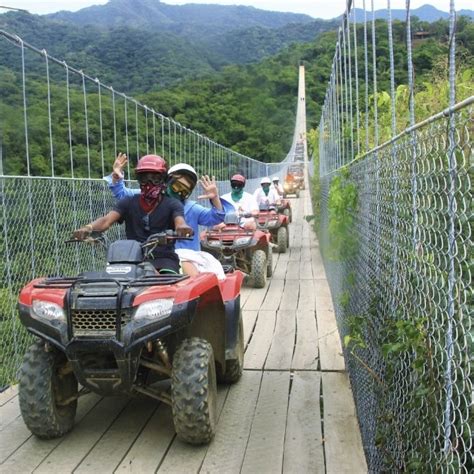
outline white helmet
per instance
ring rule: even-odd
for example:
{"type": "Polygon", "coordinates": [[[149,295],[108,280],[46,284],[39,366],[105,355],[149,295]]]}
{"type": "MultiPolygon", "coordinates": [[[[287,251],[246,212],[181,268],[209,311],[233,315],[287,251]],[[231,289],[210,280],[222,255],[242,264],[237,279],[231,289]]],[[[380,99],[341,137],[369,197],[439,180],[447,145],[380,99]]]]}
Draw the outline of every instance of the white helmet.
{"type": "Polygon", "coordinates": [[[197,174],[195,170],[192,166],[185,163],[179,163],[169,168],[168,172],[168,176],[172,175],[173,174],[182,174],[190,176],[193,181],[194,185],[197,183],[198,178],[197,174]]]}
{"type": "Polygon", "coordinates": [[[261,179],[260,183],[261,185],[264,184],[271,184],[270,178],[269,177],[265,177],[261,179]]]}
{"type": "Polygon", "coordinates": [[[274,176],[272,179],[273,182],[278,181],[279,181],[279,177],[278,176],[274,176]]]}

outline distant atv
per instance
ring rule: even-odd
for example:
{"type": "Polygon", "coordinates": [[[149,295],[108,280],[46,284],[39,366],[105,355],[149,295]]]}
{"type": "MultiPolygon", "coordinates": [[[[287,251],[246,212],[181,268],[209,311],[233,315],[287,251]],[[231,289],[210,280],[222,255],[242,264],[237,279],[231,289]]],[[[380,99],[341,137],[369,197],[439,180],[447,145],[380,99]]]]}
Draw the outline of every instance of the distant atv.
{"type": "Polygon", "coordinates": [[[261,205],[260,208],[260,212],[258,218],[258,228],[264,230],[268,230],[272,237],[272,241],[276,246],[278,252],[284,254],[289,246],[289,217],[285,215],[277,213],[275,206],[261,205]]]}
{"type": "Polygon", "coordinates": [[[296,196],[296,198],[299,198],[300,192],[300,188],[299,181],[297,181],[295,177],[291,174],[287,174],[284,180],[283,186],[284,192],[285,197],[292,194],[296,196]]]}
{"type": "Polygon", "coordinates": [[[79,394],[78,385],[103,396],[122,394],[131,395],[142,394],[171,405],[175,429],[179,438],[192,444],[208,443],[214,437],[217,422],[216,381],[235,382],[241,377],[244,357],[243,325],[240,307],[240,289],[244,274],[238,271],[227,274],[224,281],[219,282],[213,273],[204,273],[194,277],[183,275],[159,275],[147,258],[158,245],[164,245],[175,237],[165,234],[153,234],[144,245],[132,240],[120,240],[110,244],[106,267],[101,271],[81,273],[77,277],[55,278],[39,278],[24,286],[19,295],[20,319],[27,330],[39,338],[26,352],[19,376],[19,397],[21,412],[26,425],[38,437],[48,439],[62,436],[73,428],[79,394]]]}
{"type": "MultiPolygon", "coordinates": [[[[261,288],[265,287],[267,277],[271,277],[273,269],[272,248],[270,243],[271,235],[269,232],[262,230],[246,230],[239,226],[240,217],[237,214],[231,213],[226,215],[225,221],[226,227],[222,230],[212,230],[204,231],[201,235],[201,246],[203,250],[207,251],[216,257],[222,264],[225,268],[229,266],[235,269],[241,270],[249,276],[250,284],[257,288],[261,288]]],[[[248,214],[242,217],[249,217],[248,214]]]]}
{"type": "Polygon", "coordinates": [[[286,199],[282,199],[279,205],[277,205],[277,212],[284,215],[288,217],[290,224],[292,221],[292,211],[291,204],[290,200],[286,199]]]}

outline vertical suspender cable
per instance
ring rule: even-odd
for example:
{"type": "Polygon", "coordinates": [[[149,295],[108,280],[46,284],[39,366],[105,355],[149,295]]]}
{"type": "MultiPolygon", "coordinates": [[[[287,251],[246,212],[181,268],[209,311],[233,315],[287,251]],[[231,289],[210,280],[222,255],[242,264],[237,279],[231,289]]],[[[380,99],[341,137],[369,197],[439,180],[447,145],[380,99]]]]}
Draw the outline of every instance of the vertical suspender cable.
{"type": "Polygon", "coordinates": [[[152,116],[153,134],[153,153],[156,154],[157,154],[156,145],[156,113],[154,109],[152,107],[151,112],[152,110],[152,116]]]}
{"type": "Polygon", "coordinates": [[[453,337],[453,327],[455,310],[456,278],[455,264],[456,244],[456,217],[457,209],[455,196],[457,179],[458,175],[457,170],[457,164],[455,152],[456,146],[456,129],[455,116],[452,110],[455,104],[456,96],[455,57],[455,38],[456,16],[454,0],[450,0],[450,9],[449,27],[450,35],[449,64],[449,106],[451,111],[449,117],[448,157],[449,169],[448,214],[449,215],[448,250],[449,269],[448,270],[448,312],[447,327],[445,339],[445,349],[447,357],[444,378],[445,378],[446,396],[444,415],[444,448],[445,456],[448,456],[452,448],[451,436],[452,426],[452,407],[453,385],[452,365],[454,356],[453,337]]]}
{"type": "MultiPolygon", "coordinates": [[[[105,168],[104,155],[103,132],[103,124],[102,107],[101,84],[98,78],[96,78],[95,81],[97,85],[98,100],[99,108],[99,123],[100,145],[100,152],[101,162],[102,176],[105,176],[105,168]]],[[[114,122],[115,120],[115,112],[114,114],[114,122]]],[[[115,157],[116,155],[116,151],[115,149],[115,157]]]]}
{"type": "Polygon", "coordinates": [[[35,269],[36,271],[35,260],[34,231],[32,210],[33,206],[31,191],[31,173],[29,153],[28,121],[27,116],[26,84],[25,63],[25,50],[23,41],[19,37],[18,39],[21,45],[22,78],[22,93],[23,97],[24,119],[25,149],[27,162],[28,204],[30,240],[31,245],[30,250],[31,265],[32,275],[35,276],[35,269]]]}
{"type": "Polygon", "coordinates": [[[112,98],[113,128],[114,149],[114,159],[116,158],[118,154],[117,143],[117,126],[116,113],[115,92],[113,88],[110,88],[112,93],[112,98]]]}
{"type": "Polygon", "coordinates": [[[365,152],[369,152],[369,121],[368,88],[369,81],[368,66],[368,49],[367,26],[367,12],[366,7],[365,0],[363,0],[364,18],[364,60],[365,94],[365,152]]]}
{"type": "MultiPolygon", "coordinates": [[[[398,286],[398,234],[398,169],[397,146],[394,142],[391,151],[392,155],[393,191],[392,198],[393,214],[394,212],[392,238],[393,245],[392,278],[392,312],[394,312],[396,307],[397,301],[396,295],[398,286]]],[[[391,5],[390,0],[387,0],[388,20],[388,36],[389,46],[390,68],[390,85],[391,107],[391,129],[392,137],[396,136],[397,132],[396,115],[395,74],[394,53],[393,42],[392,19],[391,5]]]]}
{"type": "MultiPolygon", "coordinates": [[[[72,136],[71,115],[70,92],[69,73],[69,69],[65,61],[63,63],[66,73],[66,96],[67,106],[68,128],[69,153],[70,155],[70,170],[72,181],[72,189],[73,193],[72,199],[74,228],[77,229],[78,227],[77,214],[77,200],[76,183],[74,177],[74,161],[73,157],[72,136]]],[[[76,266],[76,273],[79,273],[80,269],[79,249],[77,245],[75,246],[76,266]]]]}
{"type": "Polygon", "coordinates": [[[48,56],[46,50],[43,50],[43,54],[45,58],[47,89],[48,126],[50,146],[51,173],[52,181],[52,201],[54,234],[54,253],[56,274],[59,275],[60,273],[59,245],[58,238],[58,231],[59,233],[57,214],[57,199],[56,192],[55,171],[54,151],[53,140],[52,124],[51,101],[51,93],[50,80],[48,56]]]}
{"type": "Polygon", "coordinates": [[[146,149],[146,154],[149,154],[149,143],[148,116],[148,108],[145,104],[144,108],[145,114],[145,131],[146,149]]]}
{"type": "Polygon", "coordinates": [[[127,162],[127,179],[130,180],[130,156],[129,137],[128,116],[127,98],[124,94],[124,116],[125,136],[125,140],[126,154],[128,159],[127,162]]]}
{"type": "Polygon", "coordinates": [[[347,11],[346,18],[347,35],[348,58],[348,67],[349,89],[349,111],[350,125],[351,147],[351,151],[350,160],[354,159],[354,142],[353,109],[352,81],[352,69],[351,52],[352,54],[351,46],[350,21],[350,11],[347,11]]]}
{"type": "MultiPolygon", "coordinates": [[[[106,172],[105,171],[104,148],[103,137],[103,124],[102,103],[101,88],[101,84],[98,78],[95,78],[95,82],[97,85],[98,91],[99,119],[100,148],[101,166],[102,172],[102,176],[105,176],[106,172]]],[[[106,204],[107,199],[106,194],[106,188],[102,186],[103,211],[105,215],[107,207],[106,204]]],[[[113,119],[115,124],[115,103],[114,106],[114,115],[113,119]]],[[[117,155],[115,149],[115,157],[117,155]]]]}
{"type": "Polygon", "coordinates": [[[357,140],[357,155],[361,154],[360,153],[360,122],[359,113],[360,115],[359,106],[359,88],[358,65],[358,59],[357,36],[357,26],[356,9],[354,3],[352,12],[353,18],[353,27],[354,49],[355,73],[355,82],[356,104],[356,118],[357,140]]]}
{"type": "Polygon", "coordinates": [[[137,163],[140,158],[139,136],[139,132],[138,113],[138,102],[134,100],[133,101],[135,105],[135,121],[136,141],[136,157],[137,163]]]}
{"type": "MultiPolygon", "coordinates": [[[[84,107],[85,130],[86,140],[87,162],[88,191],[89,199],[89,208],[90,220],[94,220],[93,219],[92,192],[91,166],[90,157],[90,151],[89,132],[88,113],[87,100],[87,96],[85,78],[83,71],[80,71],[81,76],[82,80],[82,84],[84,107]]],[[[94,269],[96,265],[95,258],[95,252],[93,248],[91,248],[91,255],[94,269]]]]}

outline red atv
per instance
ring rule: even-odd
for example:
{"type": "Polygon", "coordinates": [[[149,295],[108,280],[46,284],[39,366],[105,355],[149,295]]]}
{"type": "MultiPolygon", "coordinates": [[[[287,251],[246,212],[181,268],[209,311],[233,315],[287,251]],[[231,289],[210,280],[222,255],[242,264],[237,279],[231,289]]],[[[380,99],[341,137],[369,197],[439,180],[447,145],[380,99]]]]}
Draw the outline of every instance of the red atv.
{"type": "Polygon", "coordinates": [[[290,224],[292,221],[292,212],[290,200],[286,199],[282,199],[280,203],[280,204],[277,205],[277,212],[284,215],[288,217],[290,224]]]}
{"type": "MultiPolygon", "coordinates": [[[[249,283],[256,288],[261,288],[265,287],[267,277],[271,277],[273,268],[272,253],[272,247],[270,243],[271,236],[269,232],[262,230],[245,230],[239,225],[240,219],[238,215],[233,213],[227,213],[225,220],[226,227],[222,230],[212,230],[204,231],[201,235],[201,245],[202,249],[214,255],[222,264],[224,268],[229,267],[241,270],[249,276],[249,283]]],[[[251,217],[247,214],[242,217],[251,217]]]]}
{"type": "Polygon", "coordinates": [[[283,187],[285,195],[286,196],[293,194],[299,199],[300,191],[299,180],[298,182],[293,174],[287,174],[285,177],[283,187]]]}
{"type": "Polygon", "coordinates": [[[260,208],[260,212],[258,218],[258,229],[267,230],[271,233],[272,241],[276,245],[277,251],[284,254],[289,246],[289,218],[285,215],[277,213],[275,206],[261,205],[260,208]]]}
{"type": "Polygon", "coordinates": [[[208,443],[215,434],[217,419],[216,401],[217,397],[216,381],[235,382],[241,378],[244,352],[243,327],[240,305],[240,289],[244,274],[238,271],[228,273],[221,283],[213,273],[203,273],[195,277],[158,274],[147,258],[158,245],[164,245],[176,238],[168,233],[152,235],[144,244],[131,240],[119,240],[109,245],[106,266],[102,271],[86,272],[75,277],[35,279],[23,288],[19,297],[20,322],[39,339],[27,350],[19,375],[19,396],[21,412],[26,425],[38,437],[48,439],[62,436],[73,428],[79,394],[78,385],[103,396],[122,394],[134,395],[142,394],[171,405],[176,432],[181,439],[192,444],[208,443]]]}

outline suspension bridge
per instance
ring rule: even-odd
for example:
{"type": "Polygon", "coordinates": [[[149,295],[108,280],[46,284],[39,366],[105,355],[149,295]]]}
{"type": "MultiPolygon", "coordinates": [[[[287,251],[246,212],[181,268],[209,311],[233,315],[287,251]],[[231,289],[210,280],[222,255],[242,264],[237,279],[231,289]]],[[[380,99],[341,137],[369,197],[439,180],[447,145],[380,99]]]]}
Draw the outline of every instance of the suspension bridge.
{"type": "MultiPolygon", "coordinates": [[[[319,147],[308,158],[304,66],[300,66],[295,128],[290,152],[281,163],[261,163],[225,147],[22,40],[12,32],[0,31],[1,44],[15,60],[8,74],[9,93],[2,96],[3,122],[0,166],[2,249],[0,301],[1,383],[6,388],[0,395],[0,472],[90,472],[94,471],[171,472],[384,472],[388,471],[467,472],[473,471],[472,398],[472,126],[474,97],[457,89],[456,58],[456,17],[454,2],[450,2],[448,93],[446,104],[430,116],[418,117],[409,1],[406,19],[406,117],[400,118],[399,84],[395,80],[394,51],[390,3],[384,28],[388,38],[389,90],[380,90],[374,8],[368,11],[363,1],[363,17],[358,19],[354,3],[350,1],[339,31],[317,138],[319,147]],[[228,175],[240,171],[248,177],[247,190],[254,191],[263,175],[285,176],[289,164],[301,156],[306,166],[306,190],[294,200],[289,252],[273,255],[273,275],[264,289],[243,288],[241,299],[244,322],[245,356],[243,377],[236,385],[219,387],[217,436],[207,447],[186,446],[175,435],[169,406],[145,399],[103,398],[90,393],[80,397],[75,429],[61,439],[42,441],[33,436],[24,425],[19,410],[15,374],[32,339],[22,328],[16,313],[16,294],[25,283],[39,275],[71,275],[104,264],[101,251],[62,245],[72,229],[99,216],[114,202],[103,178],[118,152],[125,151],[133,164],[143,153],[161,153],[170,163],[185,162],[218,178],[221,194],[228,192],[228,175]],[[6,135],[17,137],[14,148],[4,146],[6,135]],[[388,94],[390,106],[383,108],[382,93],[388,94]],[[389,128],[380,123],[387,116],[389,128]]],[[[120,228],[109,231],[111,239],[121,236],[120,228]]],[[[133,169],[125,170],[130,186],[133,169]]]]}

